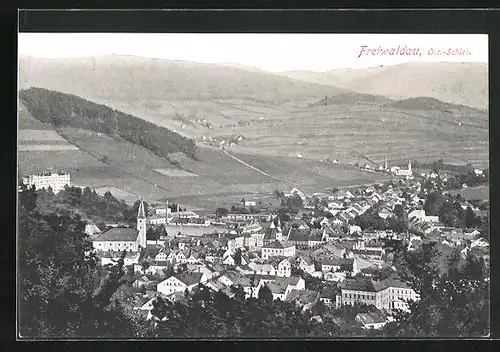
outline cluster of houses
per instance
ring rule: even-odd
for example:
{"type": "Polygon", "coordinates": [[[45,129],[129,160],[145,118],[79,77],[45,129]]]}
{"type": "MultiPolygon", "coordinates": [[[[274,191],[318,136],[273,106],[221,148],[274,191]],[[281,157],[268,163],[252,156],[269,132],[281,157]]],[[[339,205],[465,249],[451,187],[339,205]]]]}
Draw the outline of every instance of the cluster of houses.
{"type": "Polygon", "coordinates": [[[391,312],[398,309],[408,310],[408,300],[418,300],[418,294],[406,283],[398,279],[396,270],[392,265],[391,253],[387,253],[384,243],[389,239],[402,240],[410,251],[415,250],[423,243],[431,240],[450,247],[459,246],[463,258],[473,253],[489,258],[489,245],[478,230],[469,230],[448,228],[441,224],[438,217],[427,215],[423,207],[424,200],[418,197],[423,188],[419,181],[406,180],[401,187],[376,185],[338,191],[333,195],[317,194],[307,198],[297,187],[284,196],[298,196],[303,200],[304,210],[286,222],[272,212],[244,214],[227,214],[214,221],[191,212],[171,212],[168,206],[153,211],[153,215],[146,219],[142,203],[139,211],[137,229],[110,229],[93,237],[94,248],[99,252],[103,265],[114,265],[122,252],[126,250],[125,265],[130,265],[138,276],[132,286],[147,289],[143,299],[135,307],[147,317],[151,317],[152,302],[159,296],[172,301],[184,301],[201,284],[212,290],[223,292],[232,297],[236,287],[242,287],[246,298],[257,297],[261,288],[267,286],[275,299],[294,302],[304,310],[309,309],[318,302],[333,307],[359,302],[374,306],[378,311],[358,315],[356,320],[366,328],[379,328],[389,321],[391,312]],[[355,225],[352,220],[375,206],[381,210],[377,215],[384,219],[393,216],[398,203],[407,216],[410,228],[417,229],[420,234],[398,233],[390,230],[370,231],[355,225]],[[167,234],[154,241],[145,239],[145,222],[165,227],[167,234]],[[320,280],[324,285],[318,290],[311,290],[303,279],[307,276],[320,280]],[[389,272],[388,279],[378,280],[380,271],[389,272]],[[165,223],[155,221],[163,216],[165,223]],[[141,248],[146,248],[145,254],[139,254],[141,248]]]}

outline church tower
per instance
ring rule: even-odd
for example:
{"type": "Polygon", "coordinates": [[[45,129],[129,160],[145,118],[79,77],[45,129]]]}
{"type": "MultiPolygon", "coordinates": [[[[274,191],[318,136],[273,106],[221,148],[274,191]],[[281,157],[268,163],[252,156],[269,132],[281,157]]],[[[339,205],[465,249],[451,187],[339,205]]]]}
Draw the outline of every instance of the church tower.
{"type": "Polygon", "coordinates": [[[138,210],[137,220],[138,242],[139,247],[145,248],[146,246],[146,216],[145,212],[144,203],[142,199],[138,210]]]}
{"type": "Polygon", "coordinates": [[[388,164],[387,155],[385,155],[384,169],[387,170],[388,170],[388,164]]]}
{"type": "Polygon", "coordinates": [[[411,171],[411,161],[409,158],[408,163],[408,170],[411,174],[412,169],[411,171]]]}

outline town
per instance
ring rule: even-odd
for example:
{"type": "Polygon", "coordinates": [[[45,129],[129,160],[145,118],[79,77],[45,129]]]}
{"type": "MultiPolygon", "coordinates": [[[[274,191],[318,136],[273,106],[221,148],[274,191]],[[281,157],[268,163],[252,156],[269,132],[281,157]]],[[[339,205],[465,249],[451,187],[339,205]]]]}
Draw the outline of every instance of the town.
{"type": "MultiPolygon", "coordinates": [[[[329,319],[338,327],[351,331],[382,331],[396,321],[400,313],[411,314],[412,307],[422,299],[422,289],[409,279],[404,258],[432,245],[437,254],[427,260],[437,263],[437,271],[443,274],[449,270],[448,258],[456,254],[456,260],[465,262],[470,258],[480,258],[489,277],[489,203],[484,200],[467,200],[454,190],[457,184],[462,188],[487,184],[489,171],[473,168],[461,173],[442,170],[413,169],[410,160],[407,168],[389,167],[386,162],[380,169],[394,174],[394,180],[376,184],[318,191],[312,194],[304,194],[298,186],[286,191],[278,190],[274,193],[279,206],[264,204],[257,199],[241,199],[240,204],[222,204],[210,214],[199,214],[167,199],[163,202],[150,204],[138,198],[128,222],[111,219],[99,223],[87,218],[85,232],[103,269],[121,267],[127,278],[115,293],[127,313],[140,321],[161,324],[169,319],[165,305],[186,305],[203,291],[226,295],[229,299],[278,301],[291,303],[311,322],[320,323],[329,319]],[[355,309],[346,315],[346,309],[355,309]]],[[[26,176],[20,189],[20,194],[33,191],[53,194],[76,193],[80,198],[92,190],[71,184],[69,173],[59,171],[26,176]]]]}

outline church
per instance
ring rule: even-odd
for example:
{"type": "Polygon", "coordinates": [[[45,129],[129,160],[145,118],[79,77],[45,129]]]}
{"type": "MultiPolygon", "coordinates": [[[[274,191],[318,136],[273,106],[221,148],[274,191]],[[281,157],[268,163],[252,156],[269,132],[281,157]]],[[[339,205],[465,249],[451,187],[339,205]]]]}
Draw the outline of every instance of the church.
{"type": "Polygon", "coordinates": [[[104,232],[92,241],[94,249],[98,251],[109,252],[123,252],[124,250],[128,252],[137,252],[142,248],[146,248],[146,242],[147,220],[142,199],[138,210],[137,221],[137,228],[113,228],[104,232]]]}

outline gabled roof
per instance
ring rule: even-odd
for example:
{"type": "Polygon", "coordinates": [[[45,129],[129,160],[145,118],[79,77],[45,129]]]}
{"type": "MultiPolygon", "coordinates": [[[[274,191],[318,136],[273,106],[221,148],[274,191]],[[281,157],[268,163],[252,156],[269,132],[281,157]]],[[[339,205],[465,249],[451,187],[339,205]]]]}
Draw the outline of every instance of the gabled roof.
{"type": "Polygon", "coordinates": [[[117,228],[112,228],[104,232],[92,240],[98,242],[109,241],[136,242],[138,235],[138,231],[134,228],[125,228],[115,227],[117,228]]]}
{"type": "Polygon", "coordinates": [[[327,258],[322,261],[322,265],[341,266],[352,266],[354,262],[354,259],[333,258],[327,258]]]}
{"type": "Polygon", "coordinates": [[[194,284],[199,283],[203,275],[203,273],[185,273],[179,276],[175,276],[176,278],[188,286],[190,286],[194,284]]]}
{"type": "Polygon", "coordinates": [[[262,247],[265,248],[277,248],[281,249],[288,248],[293,246],[292,244],[284,243],[283,243],[279,241],[275,241],[273,242],[268,244],[262,247]]]}
{"type": "Polygon", "coordinates": [[[358,313],[357,318],[364,324],[382,323],[386,322],[386,319],[382,314],[374,312],[369,312],[371,313],[358,313]]]}
{"type": "Polygon", "coordinates": [[[307,242],[309,238],[309,236],[310,230],[303,230],[296,228],[291,228],[289,233],[288,240],[291,241],[307,242]]]}
{"type": "Polygon", "coordinates": [[[320,298],[327,298],[335,300],[338,292],[338,289],[335,288],[330,286],[325,286],[322,290],[320,294],[320,298]]]}
{"type": "Polygon", "coordinates": [[[272,264],[270,265],[276,266],[284,260],[288,260],[290,262],[287,257],[279,256],[275,256],[277,257],[272,257],[268,259],[265,263],[268,264],[272,264]]]}
{"type": "Polygon", "coordinates": [[[318,291],[304,290],[297,290],[293,289],[295,290],[291,290],[286,299],[286,301],[293,302],[303,305],[315,302],[319,297],[320,293],[318,291]]]}

